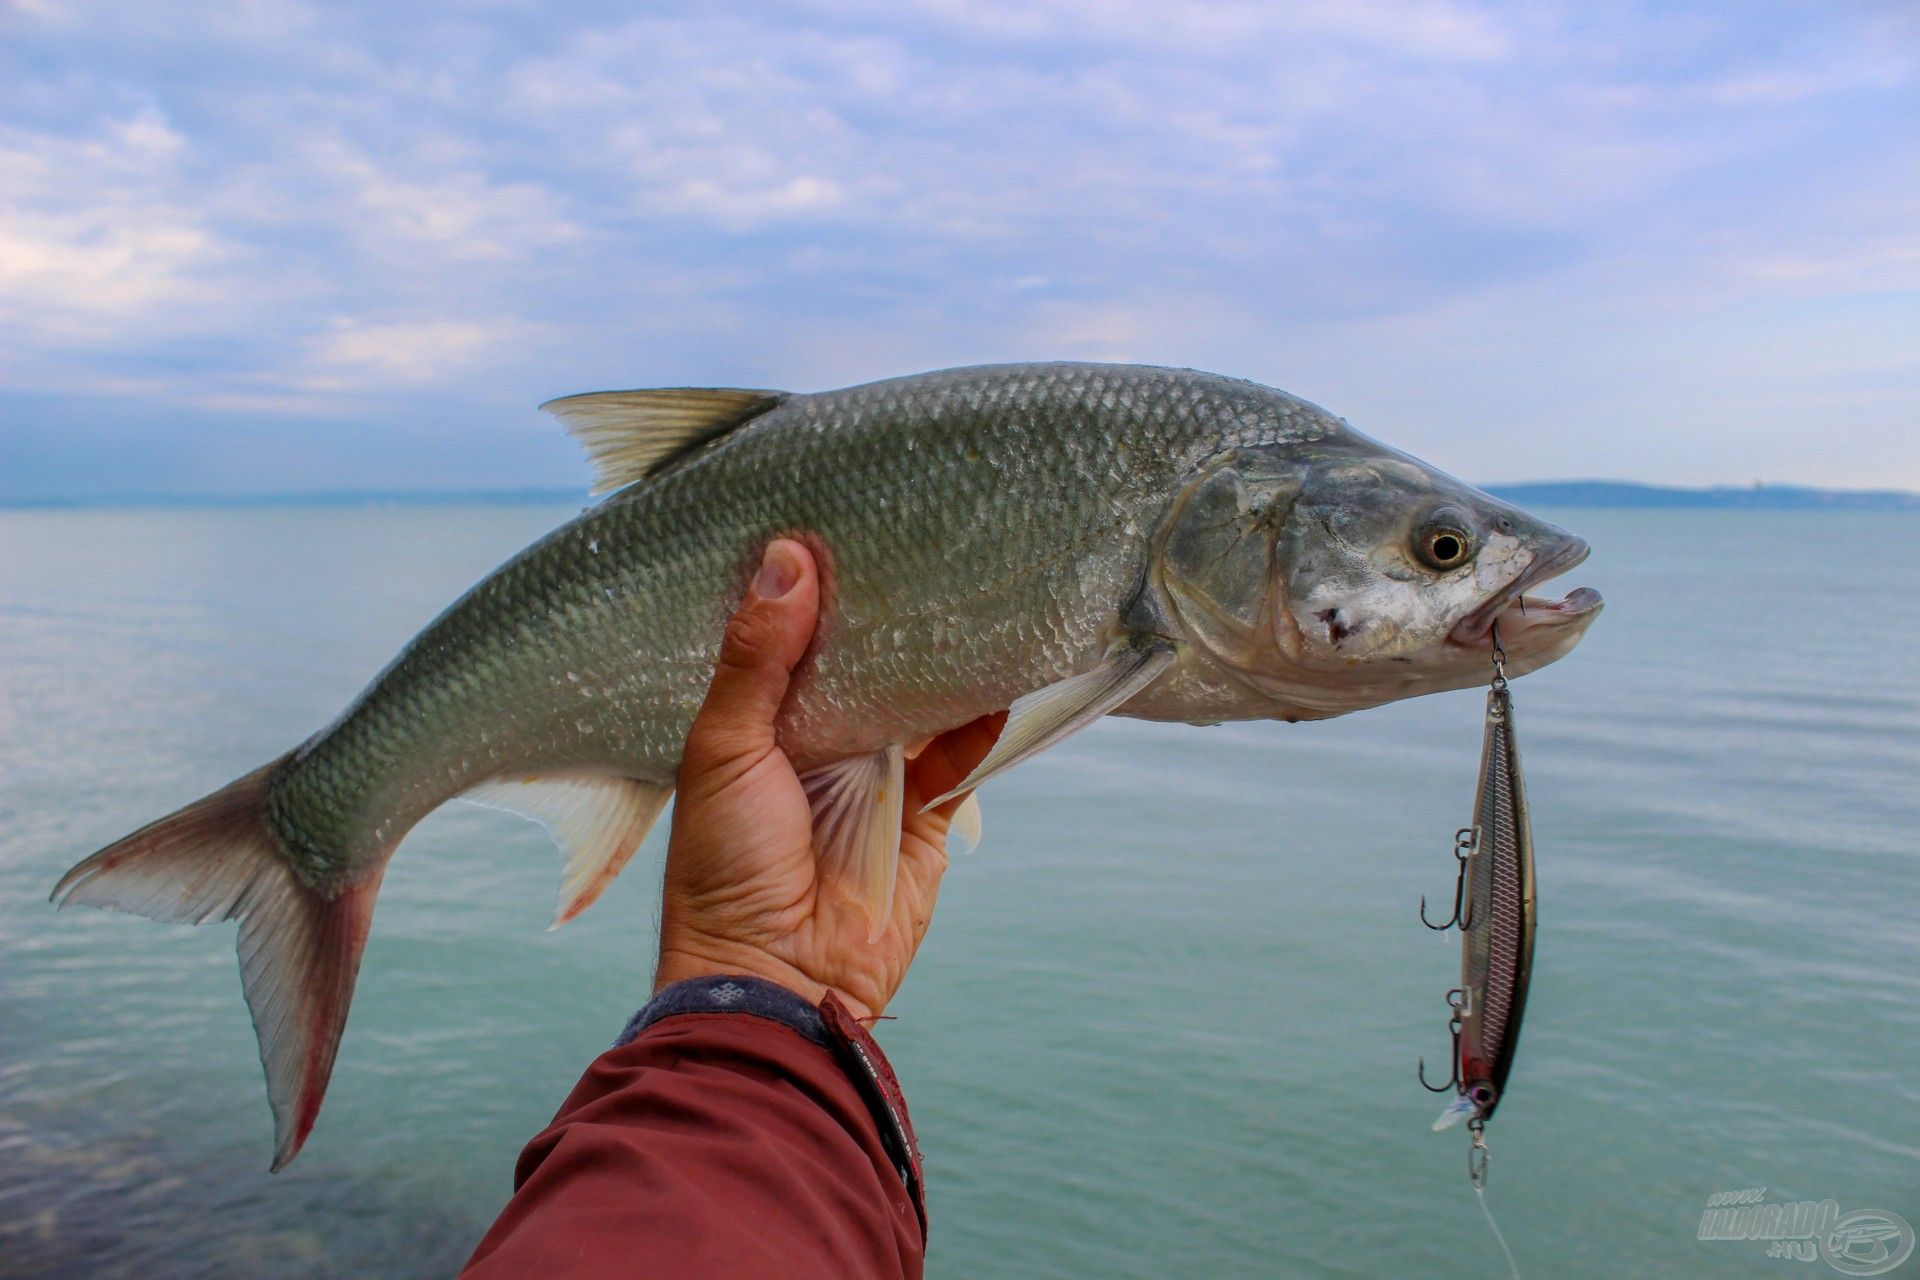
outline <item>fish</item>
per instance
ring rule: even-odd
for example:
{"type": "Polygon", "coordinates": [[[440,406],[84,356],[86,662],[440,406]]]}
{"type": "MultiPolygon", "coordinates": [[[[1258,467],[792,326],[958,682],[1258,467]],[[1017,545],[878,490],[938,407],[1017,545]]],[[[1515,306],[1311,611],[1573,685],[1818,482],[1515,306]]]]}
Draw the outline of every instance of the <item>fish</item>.
{"type": "Polygon", "coordinates": [[[916,743],[1000,709],[1010,713],[996,746],[951,795],[967,798],[958,825],[978,833],[974,789],[1111,713],[1159,721],[1317,720],[1478,681],[1497,621],[1518,675],[1564,656],[1602,608],[1590,589],[1550,601],[1523,594],[1586,556],[1585,542],[1372,440],[1318,406],[1255,382],[1190,370],[1087,362],[955,368],[814,394],[728,387],[587,392],[546,404],[593,461],[598,502],[479,581],[416,636],[337,719],[283,756],[82,860],[55,887],[53,899],[188,923],[238,920],[238,954],[275,1122],[274,1169],[285,1167],[311,1133],[337,1053],[381,877],[402,837],[425,815],[456,796],[514,810],[545,824],[565,854],[556,926],[585,911],[623,867],[664,808],[726,624],[768,541],[799,538],[821,566],[822,618],[775,728],[811,799],[821,876],[884,920],[894,889],[903,758],[916,743]]]}
{"type": "MultiPolygon", "coordinates": [[[[1457,1093],[1433,1125],[1441,1132],[1465,1119],[1474,1128],[1479,1152],[1478,1133],[1499,1106],[1514,1059],[1531,978],[1537,919],[1534,847],[1529,809],[1514,728],[1512,697],[1499,661],[1488,693],[1479,779],[1472,826],[1460,834],[1463,848],[1461,904],[1455,916],[1462,933],[1461,981],[1449,995],[1454,1034],[1452,1083],[1457,1093]]],[[[1502,652],[1496,627],[1496,656],[1502,652]]]]}

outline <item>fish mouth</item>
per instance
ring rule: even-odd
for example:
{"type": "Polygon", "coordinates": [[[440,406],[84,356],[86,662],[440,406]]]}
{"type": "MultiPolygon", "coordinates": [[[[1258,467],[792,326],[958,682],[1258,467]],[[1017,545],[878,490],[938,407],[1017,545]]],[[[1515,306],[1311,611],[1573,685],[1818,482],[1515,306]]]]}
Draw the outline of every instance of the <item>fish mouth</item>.
{"type": "Polygon", "coordinates": [[[1586,559],[1591,549],[1584,539],[1572,537],[1537,559],[1515,579],[1461,619],[1449,633],[1450,642],[1474,648],[1491,647],[1491,632],[1497,623],[1504,644],[1526,630],[1546,626],[1560,626],[1591,617],[1603,604],[1598,592],[1586,587],[1577,588],[1558,601],[1526,596],[1525,591],[1574,568],[1586,559]]]}

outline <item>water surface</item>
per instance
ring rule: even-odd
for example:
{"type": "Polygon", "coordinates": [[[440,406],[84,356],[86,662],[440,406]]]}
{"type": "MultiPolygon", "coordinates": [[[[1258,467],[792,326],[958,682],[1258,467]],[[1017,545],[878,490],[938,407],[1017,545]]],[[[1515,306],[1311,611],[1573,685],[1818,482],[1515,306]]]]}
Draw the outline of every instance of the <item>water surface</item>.
{"type": "MultiPolygon", "coordinates": [[[[513,1158],[648,990],[661,836],[585,917],[547,934],[559,863],[539,829],[496,812],[451,805],[411,836],[388,873],[326,1111],[298,1163],[269,1178],[271,1126],[226,924],[193,929],[46,905],[52,882],[77,857],[285,750],[333,715],[409,636],[473,579],[571,512],[562,507],[0,512],[0,1276],[434,1276],[454,1269],[508,1194],[513,1158]]],[[[1464,1181],[1464,1136],[1428,1132],[1438,1102],[1413,1082],[1414,1056],[1440,1057],[1459,944],[1418,926],[1417,898],[1451,893],[1450,835],[1470,814],[1481,699],[1463,691],[1316,725],[1162,726],[1112,720],[986,789],[986,843],[952,870],[928,947],[880,1035],[903,1079],[928,1159],[934,1276],[1487,1276],[1501,1263],[1464,1181]]],[[[1491,1139],[1494,1204],[1527,1275],[1567,1277],[1831,1274],[1694,1234],[1710,1193],[1747,1187],[1920,1217],[1920,565],[1920,517],[1905,514],[1628,511],[1543,512],[1593,541],[1595,557],[1571,579],[1601,588],[1610,607],[1576,655],[1514,687],[1539,849],[1541,936],[1523,1046],[1491,1139]]]]}

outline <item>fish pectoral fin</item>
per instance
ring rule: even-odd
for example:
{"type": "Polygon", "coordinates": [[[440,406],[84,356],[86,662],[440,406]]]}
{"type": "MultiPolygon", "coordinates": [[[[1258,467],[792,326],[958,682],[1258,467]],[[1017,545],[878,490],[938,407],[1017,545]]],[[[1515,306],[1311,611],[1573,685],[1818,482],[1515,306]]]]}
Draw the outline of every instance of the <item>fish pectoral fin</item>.
{"type": "Polygon", "coordinates": [[[869,754],[851,757],[803,774],[800,779],[808,797],[813,819],[813,841],[822,874],[837,882],[860,903],[869,921],[868,941],[876,941],[890,919],[899,859],[904,781],[904,752],[899,745],[891,745],[869,754]]]}
{"type": "Polygon", "coordinates": [[[508,811],[542,824],[559,845],[565,858],[559,901],[550,928],[557,928],[575,918],[598,898],[636,851],[673,793],[673,788],[624,776],[581,771],[492,780],[466,793],[462,798],[480,806],[508,811]]]}
{"type": "Polygon", "coordinates": [[[607,492],[648,477],[679,455],[725,435],[783,401],[787,393],[765,390],[709,388],[673,388],[586,393],[548,401],[539,408],[557,417],[588,454],[597,471],[592,493],[607,492]]]}
{"type": "Polygon", "coordinates": [[[958,786],[924,806],[924,811],[980,786],[985,781],[1072,736],[1143,690],[1172,663],[1175,653],[1171,643],[1156,637],[1124,639],[1097,668],[1025,695],[1013,703],[1006,723],[993,749],[958,786]]]}
{"type": "Polygon", "coordinates": [[[982,837],[982,815],[977,793],[969,793],[954,813],[950,821],[947,838],[947,847],[950,851],[957,850],[964,855],[972,853],[978,847],[982,837]]]}

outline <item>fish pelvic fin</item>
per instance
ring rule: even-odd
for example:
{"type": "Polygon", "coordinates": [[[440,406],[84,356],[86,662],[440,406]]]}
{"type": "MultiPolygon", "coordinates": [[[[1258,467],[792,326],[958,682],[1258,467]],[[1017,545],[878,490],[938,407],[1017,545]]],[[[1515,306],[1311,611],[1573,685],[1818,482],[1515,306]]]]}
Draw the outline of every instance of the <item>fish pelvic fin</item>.
{"type": "Polygon", "coordinates": [[[982,836],[982,813],[977,793],[969,793],[950,818],[946,847],[951,851],[956,850],[962,854],[969,854],[979,847],[982,836]]]}
{"type": "Polygon", "coordinates": [[[813,821],[813,840],[821,873],[841,886],[859,902],[869,921],[868,942],[877,941],[891,917],[900,851],[905,759],[901,746],[891,745],[870,754],[855,756],[808,772],[800,777],[809,800],[813,821]]]}
{"type": "Polygon", "coordinates": [[[1176,653],[1170,642],[1155,638],[1128,638],[1118,643],[1098,667],[1027,694],[1011,704],[1006,724],[993,748],[960,785],[923,805],[923,812],[974,789],[992,777],[1023,762],[1072,736],[1141,692],[1173,662],[1176,653]]]}
{"type": "Polygon", "coordinates": [[[733,431],[786,399],[787,393],[757,389],[673,388],[586,393],[548,401],[539,408],[557,417],[588,454],[596,470],[592,493],[609,492],[653,475],[678,458],[733,431]]]}
{"type": "Polygon", "coordinates": [[[468,792],[463,798],[481,806],[508,811],[542,824],[560,847],[565,858],[558,904],[549,928],[556,929],[574,919],[596,900],[637,851],[673,793],[673,787],[621,776],[581,771],[494,780],[468,792]]]}
{"type": "Polygon", "coordinates": [[[268,825],[265,800],[277,761],[93,854],[65,874],[51,896],[57,907],[79,904],[125,911],[159,920],[196,924],[229,919],[239,920],[238,951],[243,986],[256,1032],[276,1129],[274,1172],[293,1160],[314,1126],[338,1049],[385,862],[332,893],[315,889],[298,877],[268,825]]]}

